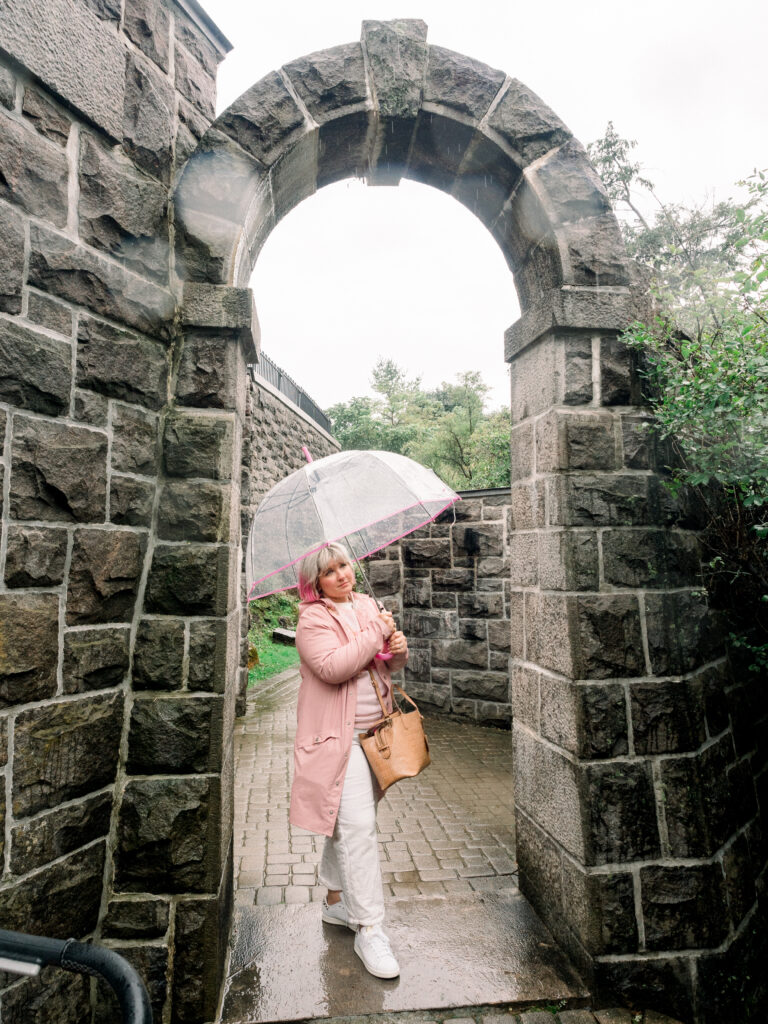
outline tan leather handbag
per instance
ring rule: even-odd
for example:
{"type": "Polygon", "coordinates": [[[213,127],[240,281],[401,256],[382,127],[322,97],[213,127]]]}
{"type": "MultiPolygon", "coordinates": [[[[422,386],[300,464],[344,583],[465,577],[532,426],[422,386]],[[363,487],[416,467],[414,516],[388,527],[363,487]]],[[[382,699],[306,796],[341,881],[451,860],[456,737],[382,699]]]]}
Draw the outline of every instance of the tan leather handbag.
{"type": "Polygon", "coordinates": [[[405,714],[396,704],[391,713],[386,710],[374,672],[369,668],[369,674],[383,712],[384,717],[373,725],[359,741],[383,792],[400,779],[415,777],[431,762],[428,743],[423,726],[423,719],[416,704],[398,684],[393,684],[400,693],[413,707],[414,711],[405,714]]]}

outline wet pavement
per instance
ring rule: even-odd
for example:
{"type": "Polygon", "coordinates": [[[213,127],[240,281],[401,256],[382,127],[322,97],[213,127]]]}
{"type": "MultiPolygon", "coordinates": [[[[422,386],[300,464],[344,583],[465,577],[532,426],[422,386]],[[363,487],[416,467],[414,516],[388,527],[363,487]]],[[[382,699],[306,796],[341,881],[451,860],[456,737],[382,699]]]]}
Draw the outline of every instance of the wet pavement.
{"type": "MultiPolygon", "coordinates": [[[[378,826],[385,896],[402,897],[517,888],[512,791],[510,733],[435,718],[425,721],[433,762],[417,779],[404,781],[391,788],[378,808],[378,826]]],[[[289,671],[249,700],[247,714],[236,724],[235,881],[239,902],[261,905],[305,903],[322,898],[325,890],[317,887],[317,871],[324,838],[288,825],[288,806],[298,675],[289,671]]]]}
{"type": "Polygon", "coordinates": [[[386,982],[369,976],[354,953],[352,931],[321,923],[319,902],[325,891],[316,884],[323,839],[288,825],[288,807],[298,674],[292,670],[261,686],[248,701],[247,715],[236,724],[235,917],[230,961],[220,1018],[222,1024],[238,1024],[433,1011],[419,1020],[436,1020],[435,1012],[464,1007],[494,1006],[523,1009],[538,1001],[576,1009],[586,1003],[587,991],[517,888],[513,822],[510,733],[437,719],[425,720],[434,763],[418,778],[396,784],[379,804],[378,827],[387,912],[385,926],[401,966],[401,977],[386,982]]]}
{"type": "Polygon", "coordinates": [[[448,897],[413,897],[391,901],[385,926],[402,969],[399,977],[385,982],[366,973],[353,950],[353,932],[320,922],[315,906],[299,906],[238,908],[237,933],[230,969],[231,980],[221,1017],[228,1022],[279,1021],[499,1003],[524,1005],[544,1001],[576,1001],[587,993],[523,897],[511,892],[476,892],[448,897]]]}

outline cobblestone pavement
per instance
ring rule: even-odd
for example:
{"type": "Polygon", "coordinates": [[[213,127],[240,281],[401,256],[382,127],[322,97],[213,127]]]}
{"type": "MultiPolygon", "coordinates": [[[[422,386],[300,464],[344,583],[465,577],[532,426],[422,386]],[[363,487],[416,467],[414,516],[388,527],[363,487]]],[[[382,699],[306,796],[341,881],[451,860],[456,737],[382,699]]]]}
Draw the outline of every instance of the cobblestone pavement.
{"type": "MultiPolygon", "coordinates": [[[[393,786],[379,806],[378,827],[385,896],[398,897],[517,888],[511,780],[511,734],[436,718],[426,720],[426,728],[435,763],[417,778],[393,786]]],[[[298,675],[293,669],[262,685],[248,702],[247,715],[236,723],[235,882],[238,902],[265,905],[304,903],[323,898],[324,890],[316,884],[323,839],[288,824],[288,808],[298,675]]]]}

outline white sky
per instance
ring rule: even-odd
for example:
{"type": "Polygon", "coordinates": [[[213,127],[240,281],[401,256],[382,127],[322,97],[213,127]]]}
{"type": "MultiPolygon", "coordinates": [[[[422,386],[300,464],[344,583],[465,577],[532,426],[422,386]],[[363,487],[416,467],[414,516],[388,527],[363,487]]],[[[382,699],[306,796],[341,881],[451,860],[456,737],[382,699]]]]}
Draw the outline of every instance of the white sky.
{"type": "MultiPolygon", "coordinates": [[[[269,71],[306,53],[359,39],[362,19],[422,18],[429,26],[428,41],[464,53],[516,77],[541,96],[584,145],[602,134],[609,119],[623,137],[639,140],[635,153],[664,200],[694,202],[735,193],[734,183],[757,166],[768,166],[768,76],[765,72],[767,0],[584,0],[579,5],[571,0],[410,0],[410,5],[386,0],[286,0],[201,0],[211,17],[235,47],[219,68],[219,112],[269,71]]],[[[390,357],[431,387],[465,369],[479,369],[492,389],[490,408],[507,404],[508,380],[503,358],[503,332],[519,315],[513,283],[501,253],[486,230],[461,204],[438,191],[406,181],[398,188],[371,188],[353,180],[328,187],[298,206],[276,227],[262,251],[252,280],[262,331],[262,348],[324,407],[369,391],[369,374],[378,355],[390,357]]]]}

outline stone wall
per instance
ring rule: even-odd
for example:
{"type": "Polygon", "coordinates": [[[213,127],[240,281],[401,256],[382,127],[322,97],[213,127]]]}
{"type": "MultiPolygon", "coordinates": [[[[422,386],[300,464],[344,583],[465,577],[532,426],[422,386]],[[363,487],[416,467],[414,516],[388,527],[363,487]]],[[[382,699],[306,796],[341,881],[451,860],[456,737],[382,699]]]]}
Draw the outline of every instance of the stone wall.
{"type": "MultiPolygon", "coordinates": [[[[191,834],[211,833],[220,816],[219,757],[213,740],[226,715],[214,664],[219,657],[215,599],[200,580],[181,579],[170,589],[157,571],[165,550],[204,530],[214,536],[231,503],[227,485],[196,483],[194,503],[183,479],[184,459],[205,465],[210,419],[201,419],[197,436],[186,435],[168,397],[180,380],[180,404],[199,405],[205,391],[194,353],[205,348],[205,326],[183,343],[175,316],[171,190],[177,172],[213,118],[216,68],[229,45],[192,0],[9,0],[0,6],[0,462],[2,525],[0,548],[0,820],[0,917],[3,927],[57,937],[96,937],[120,950],[143,971],[158,1020],[202,1020],[202,973],[215,1000],[217,962],[200,969],[203,930],[217,929],[216,895],[226,883],[226,853],[203,859],[184,848],[191,834]],[[165,615],[177,590],[197,591],[199,602],[195,622],[165,615]]],[[[39,980],[2,979],[0,1014],[4,1021],[88,1021],[93,997],[98,1021],[116,1019],[106,991],[91,991],[91,982],[47,970],[39,980]]]]}
{"type": "Polygon", "coordinates": [[[511,630],[521,625],[510,618],[510,493],[503,490],[462,492],[462,500],[433,522],[384,550],[367,563],[367,573],[374,592],[394,611],[409,641],[410,659],[404,673],[406,690],[424,711],[503,728],[511,728],[509,660],[511,630]]]}

